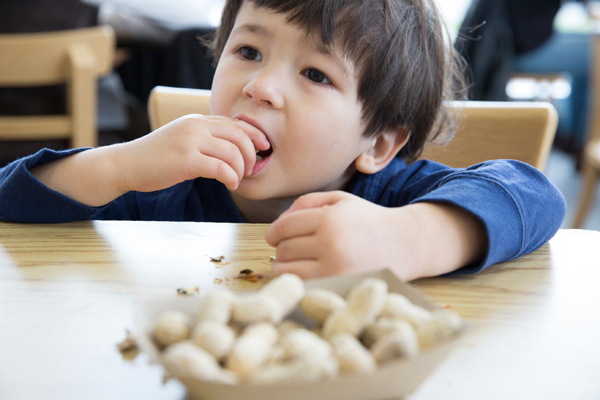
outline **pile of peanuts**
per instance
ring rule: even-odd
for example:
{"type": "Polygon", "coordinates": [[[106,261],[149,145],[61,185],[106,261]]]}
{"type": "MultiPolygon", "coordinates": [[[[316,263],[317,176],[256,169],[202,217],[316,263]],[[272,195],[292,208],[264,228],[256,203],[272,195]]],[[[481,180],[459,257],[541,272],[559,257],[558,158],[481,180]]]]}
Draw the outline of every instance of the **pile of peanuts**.
{"type": "Polygon", "coordinates": [[[230,384],[246,383],[259,385],[288,382],[309,382],[334,378],[340,375],[374,372],[377,367],[392,360],[413,357],[420,352],[453,335],[461,327],[461,318],[456,314],[444,309],[431,312],[412,303],[402,295],[388,292],[387,284],[382,279],[368,278],[355,285],[345,299],[331,291],[323,289],[305,290],[303,281],[295,275],[284,274],[266,284],[260,291],[245,295],[239,295],[226,289],[220,289],[210,293],[202,300],[195,318],[181,311],[166,311],[159,315],[154,326],[153,339],[161,349],[161,361],[169,376],[181,379],[192,379],[230,384]],[[284,318],[298,307],[311,320],[315,322],[316,327],[310,330],[298,323],[284,318]]]}

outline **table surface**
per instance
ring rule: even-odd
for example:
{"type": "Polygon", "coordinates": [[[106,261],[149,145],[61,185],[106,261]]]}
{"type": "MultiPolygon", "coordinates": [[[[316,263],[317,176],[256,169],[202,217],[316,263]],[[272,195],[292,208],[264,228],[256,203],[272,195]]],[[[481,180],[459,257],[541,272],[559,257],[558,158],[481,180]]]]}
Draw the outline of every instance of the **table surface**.
{"type": "MultiPolygon", "coordinates": [[[[203,294],[220,285],[236,289],[256,288],[261,284],[230,279],[245,267],[268,275],[270,267],[269,258],[275,252],[264,240],[265,225],[151,222],[86,221],[66,224],[40,225],[0,223],[0,399],[184,399],[185,389],[174,379],[162,385],[162,368],[149,364],[146,354],[123,358],[115,346],[125,338],[125,329],[133,329],[133,310],[136,300],[175,296],[177,288],[197,286],[203,294]],[[211,262],[210,257],[226,256],[224,265],[211,262]]],[[[475,325],[455,350],[409,398],[413,400],[436,399],[600,399],[600,296],[597,287],[600,282],[600,231],[561,230],[552,240],[537,251],[511,262],[496,265],[477,275],[416,280],[411,284],[437,304],[449,307],[475,325]]]]}

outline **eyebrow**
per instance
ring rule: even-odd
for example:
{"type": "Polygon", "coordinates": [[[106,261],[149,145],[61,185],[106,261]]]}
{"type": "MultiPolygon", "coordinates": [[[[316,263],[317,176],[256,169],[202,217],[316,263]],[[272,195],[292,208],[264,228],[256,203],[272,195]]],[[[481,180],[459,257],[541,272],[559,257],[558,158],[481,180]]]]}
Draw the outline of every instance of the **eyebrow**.
{"type": "Polygon", "coordinates": [[[272,32],[265,27],[261,25],[257,24],[245,24],[233,30],[232,34],[241,33],[251,33],[259,36],[272,37],[274,36],[272,32]]]}

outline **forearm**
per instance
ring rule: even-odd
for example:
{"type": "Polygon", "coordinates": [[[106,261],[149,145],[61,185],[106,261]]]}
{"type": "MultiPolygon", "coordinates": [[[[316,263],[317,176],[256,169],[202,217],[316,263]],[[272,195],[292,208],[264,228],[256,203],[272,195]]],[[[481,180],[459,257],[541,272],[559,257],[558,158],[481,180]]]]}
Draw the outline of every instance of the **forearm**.
{"type": "Polygon", "coordinates": [[[472,214],[456,206],[445,203],[429,203],[423,202],[402,207],[390,209],[393,217],[387,219],[386,223],[389,230],[393,232],[392,237],[402,239],[405,243],[396,244],[395,248],[402,247],[404,253],[409,252],[408,258],[400,256],[393,265],[393,269],[403,280],[408,281],[422,277],[436,276],[456,270],[466,265],[482,260],[485,254],[487,245],[487,237],[484,226],[479,219],[472,214]]]}
{"type": "Polygon", "coordinates": [[[30,171],[33,176],[48,187],[82,204],[93,207],[98,207],[109,203],[113,200],[127,192],[122,183],[123,169],[122,160],[125,158],[121,155],[124,144],[119,144],[111,146],[102,147],[74,154],[64,158],[34,167],[30,171]]]}

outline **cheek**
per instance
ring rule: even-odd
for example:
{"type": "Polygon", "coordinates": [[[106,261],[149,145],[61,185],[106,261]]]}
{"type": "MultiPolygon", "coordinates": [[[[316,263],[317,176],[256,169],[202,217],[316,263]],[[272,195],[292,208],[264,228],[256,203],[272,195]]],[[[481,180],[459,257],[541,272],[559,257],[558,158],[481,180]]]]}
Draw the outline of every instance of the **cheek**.
{"type": "Polygon", "coordinates": [[[318,168],[323,172],[330,169],[337,173],[340,168],[345,168],[358,156],[362,132],[360,124],[352,116],[345,113],[327,112],[312,112],[300,117],[294,127],[295,139],[290,145],[290,155],[298,164],[303,165],[310,169],[318,168]]]}
{"type": "Polygon", "coordinates": [[[222,60],[218,65],[214,76],[211,91],[211,115],[223,115],[227,116],[233,103],[235,96],[241,89],[238,88],[237,78],[228,64],[228,60],[222,60]]]}
{"type": "Polygon", "coordinates": [[[222,74],[218,70],[215,74],[211,90],[211,94],[210,105],[211,115],[224,115],[224,105],[226,93],[225,91],[226,89],[225,85],[222,83],[226,82],[221,78],[222,74]]]}
{"type": "Polygon", "coordinates": [[[348,150],[355,147],[360,141],[363,131],[358,112],[352,105],[341,103],[336,107],[332,107],[330,103],[310,112],[305,113],[306,117],[301,118],[302,129],[306,132],[312,144],[317,145],[324,152],[334,152],[338,149],[344,149],[348,150]]]}

